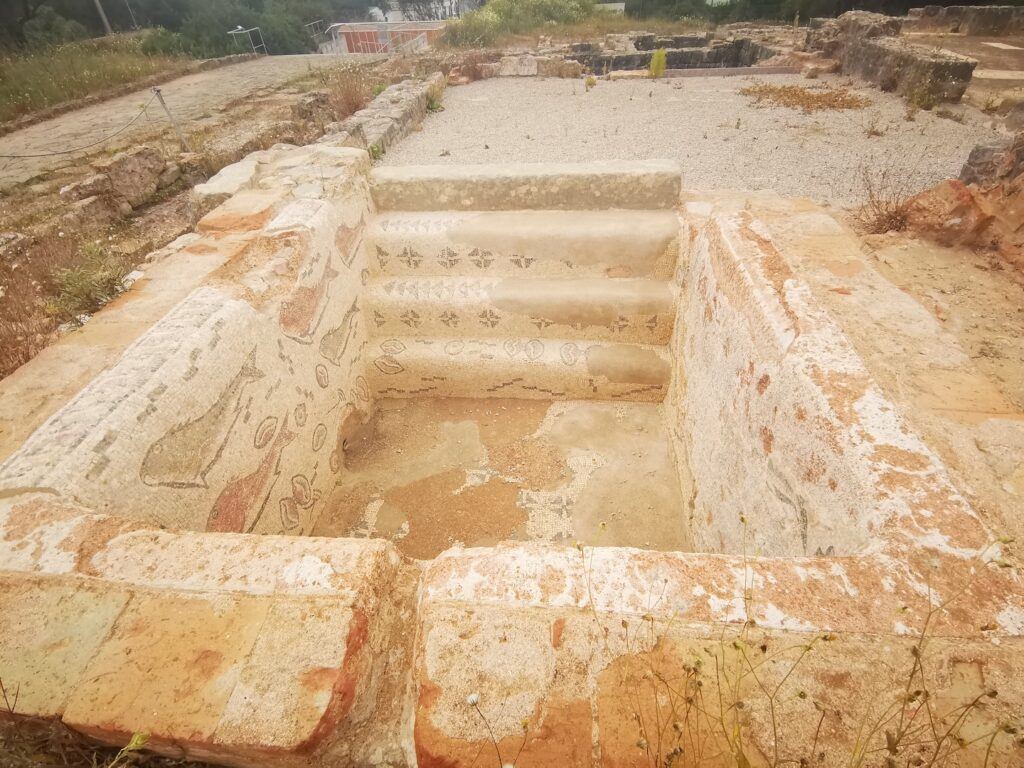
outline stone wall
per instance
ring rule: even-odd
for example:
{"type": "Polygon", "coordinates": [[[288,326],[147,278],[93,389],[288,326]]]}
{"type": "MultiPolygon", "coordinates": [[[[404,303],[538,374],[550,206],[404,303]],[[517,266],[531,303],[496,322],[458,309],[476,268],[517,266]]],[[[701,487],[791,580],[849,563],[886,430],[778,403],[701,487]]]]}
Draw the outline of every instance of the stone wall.
{"type": "MultiPolygon", "coordinates": [[[[773,49],[746,37],[727,41],[713,41],[708,47],[666,49],[666,63],[668,69],[683,69],[751,66],[778,53],[773,49]]],[[[597,52],[572,53],[566,56],[583,64],[589,71],[599,74],[611,71],[647,69],[654,51],[648,50],[631,53],[597,52]]]]}
{"type": "MultiPolygon", "coordinates": [[[[251,183],[198,221],[197,235],[177,241],[164,255],[164,259],[222,259],[211,276],[128,349],[118,362],[79,392],[0,467],[0,480],[5,486],[73,489],[75,500],[97,511],[110,511],[155,525],[198,530],[301,534],[308,531],[338,468],[340,444],[353,413],[368,411],[370,397],[359,356],[363,329],[355,316],[360,273],[366,264],[359,247],[370,203],[364,177],[369,159],[362,149],[316,145],[308,149],[280,148],[249,158],[255,169],[251,183]]],[[[93,323],[117,322],[103,313],[93,323]]]]}
{"type": "MultiPolygon", "coordinates": [[[[361,240],[372,207],[366,179],[370,161],[366,151],[348,144],[363,144],[383,151],[426,114],[428,99],[439,95],[445,80],[439,75],[422,82],[410,81],[392,87],[318,143],[303,148],[285,145],[252,154],[192,190],[197,210],[206,211],[195,230],[151,257],[150,267],[188,263],[205,277],[105,370],[48,419],[0,468],[0,481],[6,488],[60,488],[95,511],[109,511],[153,525],[183,529],[300,535],[309,532],[341,467],[344,442],[370,410],[372,396],[361,354],[368,340],[358,301],[369,259],[361,240]]],[[[130,296],[101,313],[79,333],[94,335],[136,320],[130,296]]]]}
{"type": "Polygon", "coordinates": [[[909,9],[906,29],[913,31],[957,32],[968,35],[993,36],[1021,34],[1024,30],[1024,8],[1017,6],[933,6],[909,9]]]}
{"type": "Polygon", "coordinates": [[[836,19],[818,20],[808,30],[804,44],[805,51],[818,51],[831,58],[839,59],[842,73],[861,77],[885,91],[896,91],[919,106],[930,108],[934,103],[959,101],[967,87],[977,64],[974,60],[948,51],[911,44],[899,36],[901,20],[874,13],[850,11],[836,19]]]}
{"type": "Polygon", "coordinates": [[[637,51],[652,51],[660,48],[669,49],[698,48],[707,46],[711,38],[709,34],[699,35],[676,35],[665,37],[657,36],[653,34],[640,34],[632,37],[632,42],[637,51]]]}
{"type": "Polygon", "coordinates": [[[969,85],[977,61],[950,52],[909,45],[896,38],[873,38],[853,41],[846,46],[840,60],[843,73],[859,76],[875,84],[885,91],[894,91],[906,97],[919,106],[926,107],[938,102],[958,102],[969,85]]]}

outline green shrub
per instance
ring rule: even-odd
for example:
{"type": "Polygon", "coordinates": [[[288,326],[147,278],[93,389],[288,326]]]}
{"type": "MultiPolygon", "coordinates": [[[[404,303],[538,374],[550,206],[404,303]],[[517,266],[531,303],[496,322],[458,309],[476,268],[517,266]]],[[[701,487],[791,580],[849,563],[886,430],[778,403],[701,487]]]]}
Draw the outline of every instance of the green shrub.
{"type": "Polygon", "coordinates": [[[88,36],[88,30],[79,22],[67,19],[62,16],[47,5],[40,7],[35,16],[25,24],[24,33],[27,45],[36,48],[65,43],[84,38],[88,36]]]}
{"type": "Polygon", "coordinates": [[[667,64],[667,54],[665,49],[659,48],[653,52],[651,60],[648,69],[648,75],[652,78],[660,78],[665,72],[667,64]]]}
{"type": "Polygon", "coordinates": [[[141,52],[147,56],[162,55],[181,55],[186,52],[188,46],[180,34],[168,31],[160,26],[150,31],[145,37],[141,46],[141,52]]]}
{"type": "Polygon", "coordinates": [[[458,47],[479,47],[492,45],[501,32],[501,20],[488,6],[477,10],[466,13],[461,19],[449,22],[446,26],[442,39],[446,44],[458,47]]]}
{"type": "Polygon", "coordinates": [[[460,20],[448,23],[443,39],[449,45],[464,47],[491,45],[498,36],[505,34],[523,34],[550,24],[573,24],[590,17],[594,12],[594,0],[493,0],[484,7],[466,14],[460,20]]]}

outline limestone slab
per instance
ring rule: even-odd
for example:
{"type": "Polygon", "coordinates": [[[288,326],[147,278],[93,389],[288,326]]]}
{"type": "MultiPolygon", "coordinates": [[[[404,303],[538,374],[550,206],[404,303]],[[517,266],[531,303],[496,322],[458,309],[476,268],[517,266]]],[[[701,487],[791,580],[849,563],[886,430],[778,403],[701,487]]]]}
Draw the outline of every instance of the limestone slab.
{"type": "Polygon", "coordinates": [[[679,166],[671,161],[609,161],[572,164],[553,163],[508,165],[379,167],[372,171],[370,177],[371,192],[379,209],[415,211],[424,210],[501,210],[534,209],[578,210],[615,208],[636,209],[671,209],[678,203],[681,182],[679,166]]]}
{"type": "Polygon", "coordinates": [[[130,599],[129,591],[102,585],[91,585],[58,579],[40,578],[3,573],[0,577],[0,678],[16,714],[47,717],[63,713],[76,684],[85,679],[86,668],[130,599]]]}
{"type": "Polygon", "coordinates": [[[271,608],[268,600],[250,597],[158,594],[136,594],[116,624],[113,631],[89,663],[64,712],[64,720],[72,727],[106,740],[119,740],[139,731],[149,732],[155,741],[210,743],[271,608]]]}

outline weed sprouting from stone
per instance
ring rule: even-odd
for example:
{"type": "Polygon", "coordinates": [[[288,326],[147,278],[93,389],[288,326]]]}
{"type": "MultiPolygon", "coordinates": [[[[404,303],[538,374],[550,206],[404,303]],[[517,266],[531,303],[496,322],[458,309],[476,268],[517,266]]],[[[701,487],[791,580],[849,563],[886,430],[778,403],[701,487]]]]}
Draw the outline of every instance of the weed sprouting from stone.
{"type": "Polygon", "coordinates": [[[648,77],[655,79],[659,78],[664,75],[667,65],[667,51],[663,48],[659,48],[653,52],[651,60],[648,69],[648,77]]]}
{"type": "Polygon", "coordinates": [[[529,730],[529,721],[524,719],[521,724],[523,733],[519,748],[512,762],[506,763],[502,758],[500,747],[490,723],[479,706],[480,695],[474,692],[468,695],[465,703],[474,709],[486,728],[490,742],[495,751],[498,768],[515,768],[527,742],[529,730]]]}

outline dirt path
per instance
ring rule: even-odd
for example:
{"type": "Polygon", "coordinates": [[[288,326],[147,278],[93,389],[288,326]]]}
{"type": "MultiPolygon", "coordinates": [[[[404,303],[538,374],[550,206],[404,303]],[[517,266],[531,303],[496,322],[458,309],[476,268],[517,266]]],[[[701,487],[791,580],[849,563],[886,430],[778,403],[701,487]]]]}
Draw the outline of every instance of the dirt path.
{"type": "MultiPolygon", "coordinates": [[[[312,54],[266,57],[179,78],[161,86],[165,100],[177,119],[187,126],[189,121],[264,88],[278,86],[311,70],[337,63],[336,57],[312,54]]],[[[152,95],[147,88],[130,94],[64,114],[0,137],[0,154],[38,154],[65,150],[98,141],[118,130],[136,116],[152,95]]],[[[0,190],[28,180],[46,171],[72,164],[87,151],[76,155],[62,155],[24,159],[0,159],[0,190]]],[[[112,149],[125,146],[138,136],[166,126],[166,119],[158,105],[152,104],[137,122],[110,141],[89,150],[112,149]]]]}

